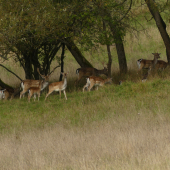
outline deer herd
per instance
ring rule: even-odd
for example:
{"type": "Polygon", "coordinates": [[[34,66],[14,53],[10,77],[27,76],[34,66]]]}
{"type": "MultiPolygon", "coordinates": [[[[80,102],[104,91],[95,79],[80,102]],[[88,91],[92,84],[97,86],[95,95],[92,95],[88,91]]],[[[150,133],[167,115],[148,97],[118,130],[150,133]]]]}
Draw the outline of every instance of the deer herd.
{"type": "MultiPolygon", "coordinates": [[[[68,73],[61,73],[63,76],[63,81],[55,82],[49,84],[49,79],[51,75],[57,67],[55,67],[50,73],[46,75],[42,75],[38,68],[37,71],[43,80],[37,80],[27,79],[22,81],[21,83],[21,87],[22,91],[20,93],[20,100],[22,97],[27,91],[28,93],[28,101],[30,102],[31,97],[34,95],[34,102],[36,98],[36,94],[38,97],[38,102],[42,90],[46,88],[48,85],[48,92],[45,97],[45,101],[49,95],[54,91],[58,91],[60,95],[60,99],[61,97],[61,91],[63,91],[66,101],[67,99],[66,91],[67,85],[67,77],[68,73]]],[[[78,74],[78,78],[75,82],[76,86],[80,80],[84,77],[86,77],[86,81],[87,81],[83,88],[83,93],[85,90],[89,91],[95,86],[96,86],[98,91],[98,86],[103,86],[107,83],[112,83],[112,78],[110,78],[104,79],[99,76],[103,74],[107,76],[108,74],[108,68],[104,67],[104,69],[100,70],[99,70],[95,68],[88,68],[82,67],[84,68],[78,68],[76,71],[77,76],[78,74]]],[[[160,57],[160,53],[151,53],[154,55],[154,59],[152,60],[141,59],[137,60],[137,65],[139,69],[139,73],[142,69],[147,69],[147,73],[143,76],[142,82],[146,81],[148,76],[152,70],[163,70],[167,67],[168,63],[162,60],[158,60],[160,57]]],[[[0,99],[4,99],[6,100],[10,95],[12,99],[14,95],[14,92],[11,92],[7,89],[1,89],[0,92],[0,99]]],[[[121,86],[122,82],[122,81],[118,82],[121,86]]]]}

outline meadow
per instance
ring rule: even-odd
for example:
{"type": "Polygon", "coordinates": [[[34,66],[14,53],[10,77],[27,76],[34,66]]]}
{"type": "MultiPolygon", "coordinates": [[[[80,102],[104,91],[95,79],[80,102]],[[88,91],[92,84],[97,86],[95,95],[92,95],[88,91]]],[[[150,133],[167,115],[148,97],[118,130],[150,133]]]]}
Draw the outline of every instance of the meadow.
{"type": "MultiPolygon", "coordinates": [[[[159,33],[152,20],[152,24],[145,23],[146,29],[137,34],[128,33],[125,38],[125,49],[129,72],[125,75],[120,75],[118,70],[118,64],[115,46],[111,46],[113,59],[112,72],[113,84],[105,86],[96,91],[82,93],[83,80],[76,89],[73,85],[77,77],[75,71],[79,66],[69,52],[66,50],[65,67],[65,72],[69,72],[68,79],[68,87],[66,91],[68,100],[66,101],[63,94],[60,100],[58,93],[54,93],[44,102],[46,91],[41,95],[39,102],[32,99],[29,104],[26,97],[20,100],[16,98],[10,101],[0,101],[0,166],[2,170],[52,170],[56,169],[71,170],[91,170],[95,169],[100,170],[133,170],[157,170],[170,169],[170,103],[169,105],[170,98],[169,94],[170,90],[170,79],[169,68],[163,71],[149,76],[148,80],[144,83],[141,82],[141,75],[137,73],[137,68],[136,61],[140,58],[153,59],[152,53],[156,52],[161,53],[161,59],[166,61],[165,48],[159,33]],[[120,80],[126,81],[121,86],[117,85],[120,80]]],[[[96,51],[83,52],[85,56],[97,69],[103,69],[102,62],[107,62],[106,47],[102,46],[96,51]]],[[[20,82],[15,77],[2,68],[0,68],[1,74],[1,79],[6,83],[18,88],[20,82]]],[[[11,60],[3,64],[25,79],[21,68],[11,60]]],[[[51,77],[50,82],[58,81],[60,72],[58,68],[51,77]]],[[[57,64],[53,62],[53,67],[57,64]]]]}

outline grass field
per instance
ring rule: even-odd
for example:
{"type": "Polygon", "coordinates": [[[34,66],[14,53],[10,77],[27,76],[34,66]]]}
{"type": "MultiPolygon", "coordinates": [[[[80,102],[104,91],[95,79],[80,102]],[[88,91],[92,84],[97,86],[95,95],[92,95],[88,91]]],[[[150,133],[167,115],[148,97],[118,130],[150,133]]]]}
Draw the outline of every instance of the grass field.
{"type": "MultiPolygon", "coordinates": [[[[152,20],[152,24],[145,23],[146,30],[136,35],[132,33],[127,33],[125,40],[125,48],[129,70],[127,75],[120,75],[118,69],[118,64],[115,46],[111,46],[113,59],[112,72],[113,84],[105,86],[96,91],[82,93],[82,86],[84,82],[82,81],[76,89],[73,85],[76,78],[75,70],[79,67],[69,52],[66,50],[65,68],[65,72],[69,72],[68,79],[68,87],[66,91],[68,100],[66,101],[63,94],[60,100],[58,93],[51,94],[45,103],[44,100],[46,91],[40,96],[40,102],[32,100],[29,104],[26,97],[21,100],[16,98],[10,101],[0,101],[0,169],[5,170],[54,170],[58,169],[69,170],[95,170],[112,170],[165,170],[170,169],[170,101],[170,79],[169,68],[154,75],[151,75],[145,83],[141,83],[141,75],[137,73],[136,59],[143,58],[153,59],[152,53],[156,52],[161,53],[161,59],[166,61],[165,48],[159,33],[152,20]],[[125,81],[121,86],[117,85],[120,79],[125,81]]],[[[107,62],[107,55],[104,45],[97,51],[84,52],[85,57],[98,69],[103,69],[102,62],[107,62]]],[[[1,79],[6,83],[15,87],[19,86],[20,81],[0,67],[1,75],[1,79]]],[[[24,79],[24,75],[21,68],[11,60],[3,64],[24,79]]],[[[60,71],[58,68],[50,79],[51,82],[58,81],[60,71]]],[[[170,30],[169,24],[166,30],[170,30]]],[[[53,62],[53,66],[57,65],[53,62]]]]}

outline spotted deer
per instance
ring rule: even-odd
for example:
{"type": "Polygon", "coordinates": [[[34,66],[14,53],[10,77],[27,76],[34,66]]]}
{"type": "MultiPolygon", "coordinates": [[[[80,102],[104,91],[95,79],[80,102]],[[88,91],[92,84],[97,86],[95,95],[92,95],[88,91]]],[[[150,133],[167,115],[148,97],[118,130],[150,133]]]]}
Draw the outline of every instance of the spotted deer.
{"type": "Polygon", "coordinates": [[[65,96],[66,101],[67,99],[67,98],[65,90],[67,86],[67,77],[68,73],[61,73],[63,76],[63,81],[55,82],[50,84],[49,86],[49,90],[45,98],[45,101],[49,95],[54,91],[59,91],[60,97],[61,99],[61,92],[62,90],[65,96]]]}
{"type": "Polygon", "coordinates": [[[77,76],[78,74],[78,78],[75,83],[76,84],[80,81],[82,77],[97,76],[102,75],[100,74],[105,74],[107,77],[108,73],[108,70],[105,66],[104,69],[100,70],[99,70],[95,68],[92,68],[88,67],[90,68],[84,67],[81,68],[78,68],[76,71],[77,76]]]}
{"type": "Polygon", "coordinates": [[[20,88],[19,87],[17,88],[13,88],[15,89],[9,88],[1,89],[0,92],[0,100],[4,99],[5,100],[10,99],[11,101],[18,92],[19,94],[20,88]]]}
{"type": "Polygon", "coordinates": [[[39,86],[37,87],[30,87],[30,89],[28,91],[29,95],[28,93],[28,101],[29,103],[32,96],[33,94],[34,96],[34,102],[36,98],[36,94],[38,96],[38,100],[39,102],[39,98],[41,93],[42,84],[44,80],[39,80],[40,82],[39,81],[39,86]]]}
{"type": "Polygon", "coordinates": [[[88,89],[89,92],[93,87],[93,86],[97,86],[97,90],[98,90],[98,86],[104,86],[104,84],[108,83],[112,83],[112,78],[103,79],[103,78],[95,76],[89,76],[91,77],[87,78],[87,82],[84,86],[83,89],[83,93],[85,89],[88,89]]]}
{"type": "Polygon", "coordinates": [[[157,70],[161,69],[163,70],[167,67],[168,63],[162,60],[158,60],[160,57],[160,53],[151,53],[154,55],[154,59],[153,60],[139,59],[137,62],[137,64],[140,72],[142,69],[149,69],[150,65],[152,67],[150,68],[157,70]]]}
{"type": "MultiPolygon", "coordinates": [[[[40,85],[40,82],[42,81],[38,80],[26,79],[27,80],[23,80],[21,83],[21,88],[23,89],[21,93],[20,94],[20,100],[22,97],[22,95],[26,93],[29,89],[33,87],[37,87],[37,89],[40,85]]],[[[60,67],[58,66],[54,68],[49,74],[45,75],[40,74],[39,67],[37,70],[39,74],[43,80],[42,84],[41,85],[41,91],[47,87],[49,83],[49,79],[51,75],[57,67],[60,67]]]]}

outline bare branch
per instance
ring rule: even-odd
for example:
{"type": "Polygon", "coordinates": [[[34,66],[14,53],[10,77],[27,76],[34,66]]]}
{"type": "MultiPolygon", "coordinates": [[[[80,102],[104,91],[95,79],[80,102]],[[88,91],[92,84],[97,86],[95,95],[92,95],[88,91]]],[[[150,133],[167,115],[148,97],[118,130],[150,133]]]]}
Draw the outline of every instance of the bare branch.
{"type": "Polygon", "coordinates": [[[1,64],[0,65],[1,66],[6,69],[6,70],[14,75],[19,79],[22,81],[23,81],[20,77],[10,70],[1,64]]]}

